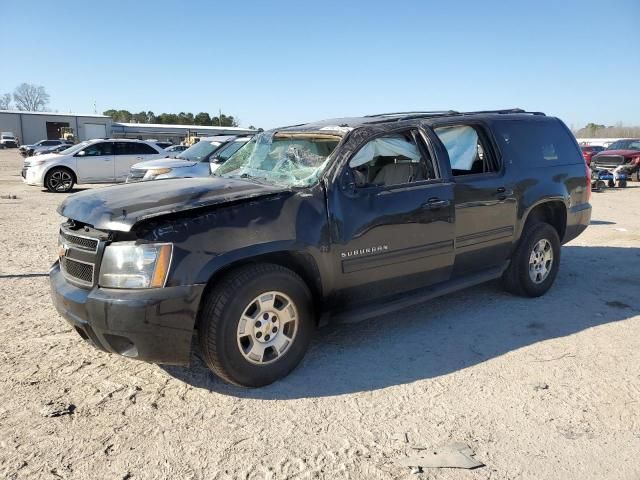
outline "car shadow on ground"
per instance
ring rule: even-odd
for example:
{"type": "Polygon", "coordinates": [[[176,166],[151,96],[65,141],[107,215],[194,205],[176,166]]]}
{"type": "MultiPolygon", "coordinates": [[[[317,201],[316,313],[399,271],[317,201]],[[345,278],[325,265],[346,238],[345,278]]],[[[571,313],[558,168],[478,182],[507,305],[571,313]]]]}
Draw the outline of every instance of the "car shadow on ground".
{"type": "MultiPolygon", "coordinates": [[[[228,385],[210,373],[196,351],[190,368],[161,366],[170,375],[195,387],[231,396],[261,399],[289,399],[337,395],[379,389],[449,374],[539,342],[575,334],[590,328],[627,319],[640,314],[640,248],[565,246],[562,251],[561,271],[553,288],[543,297],[532,299],[516,297],[502,291],[498,281],[459,292],[380,318],[355,324],[329,326],[318,330],[310,349],[300,366],[285,379],[260,389],[247,389],[228,385]]],[[[542,370],[550,359],[533,357],[531,361],[542,370]]],[[[575,355],[576,351],[558,352],[558,356],[575,355]]]]}

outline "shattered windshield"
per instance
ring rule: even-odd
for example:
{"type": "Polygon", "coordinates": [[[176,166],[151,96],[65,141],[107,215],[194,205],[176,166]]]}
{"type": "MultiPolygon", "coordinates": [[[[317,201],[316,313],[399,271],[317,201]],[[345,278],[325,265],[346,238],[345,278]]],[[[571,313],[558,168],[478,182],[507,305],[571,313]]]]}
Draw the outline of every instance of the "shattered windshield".
{"type": "Polygon", "coordinates": [[[316,182],[327,163],[328,158],[340,141],[340,136],[334,134],[298,132],[291,133],[279,132],[264,132],[255,137],[233,155],[213,175],[229,178],[251,178],[286,186],[309,186],[316,182]]]}
{"type": "Polygon", "coordinates": [[[175,158],[177,159],[198,162],[203,160],[211,155],[211,153],[218,149],[222,143],[218,141],[209,141],[201,140],[185,150],[179,153],[175,158]]]}

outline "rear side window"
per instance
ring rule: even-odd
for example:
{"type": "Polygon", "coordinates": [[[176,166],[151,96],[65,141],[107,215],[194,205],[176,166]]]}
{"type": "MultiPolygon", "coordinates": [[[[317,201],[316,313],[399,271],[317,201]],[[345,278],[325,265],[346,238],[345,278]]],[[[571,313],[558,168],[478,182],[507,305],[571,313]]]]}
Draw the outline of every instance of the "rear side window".
{"type": "Polygon", "coordinates": [[[116,155],[136,155],[155,154],[159,153],[157,151],[147,144],[134,142],[116,142],[116,155]]]}
{"type": "Polygon", "coordinates": [[[499,165],[489,147],[482,130],[476,126],[466,125],[453,125],[451,126],[434,127],[434,131],[447,150],[453,176],[475,175],[492,173],[500,170],[499,165]]]}
{"type": "Polygon", "coordinates": [[[144,155],[149,154],[158,154],[158,153],[154,148],[147,144],[143,143],[132,143],[133,148],[132,149],[135,154],[140,154],[144,155]]]}
{"type": "Polygon", "coordinates": [[[539,167],[568,164],[576,164],[585,162],[580,151],[576,147],[575,141],[561,123],[557,120],[537,121],[500,121],[495,123],[496,137],[499,145],[507,157],[513,160],[532,167],[539,167]]]}

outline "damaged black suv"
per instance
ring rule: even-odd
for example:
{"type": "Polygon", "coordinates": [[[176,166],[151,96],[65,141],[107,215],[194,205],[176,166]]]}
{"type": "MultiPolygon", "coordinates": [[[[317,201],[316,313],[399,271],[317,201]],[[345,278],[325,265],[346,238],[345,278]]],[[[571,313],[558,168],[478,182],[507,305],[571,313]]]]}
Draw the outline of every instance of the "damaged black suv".
{"type": "Polygon", "coordinates": [[[57,210],[67,219],[59,231],[59,258],[49,273],[55,306],[85,340],[105,351],[157,363],[189,364],[193,336],[196,332],[204,360],[217,375],[232,383],[253,387],[268,384],[288,374],[301,361],[316,326],[332,319],[365,319],[502,276],[507,291],[533,297],[546,293],[558,273],[561,244],[578,236],[590,223],[590,179],[579,147],[567,127],[558,119],[516,109],[484,112],[410,112],[333,120],[281,128],[259,134],[233,156],[211,178],[171,179],[96,189],[69,196],[57,210]]]}

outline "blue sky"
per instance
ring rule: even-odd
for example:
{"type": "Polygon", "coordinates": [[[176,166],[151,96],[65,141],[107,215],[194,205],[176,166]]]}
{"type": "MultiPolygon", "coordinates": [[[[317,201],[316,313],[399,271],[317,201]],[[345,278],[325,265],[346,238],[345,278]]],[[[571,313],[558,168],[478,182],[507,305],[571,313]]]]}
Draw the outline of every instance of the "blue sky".
{"type": "Polygon", "coordinates": [[[111,108],[165,112],[224,112],[239,117],[242,124],[266,128],[330,117],[415,109],[452,109],[469,110],[520,106],[553,114],[578,127],[588,122],[640,124],[640,0],[430,1],[264,1],[150,1],[57,2],[24,0],[3,3],[0,33],[3,61],[0,67],[0,93],[11,92],[21,81],[44,85],[51,96],[51,108],[59,111],[92,112],[96,101],[98,112],[111,108]]]}

